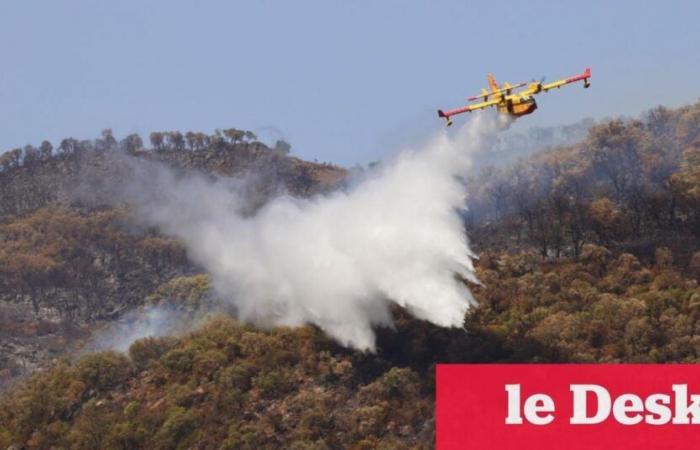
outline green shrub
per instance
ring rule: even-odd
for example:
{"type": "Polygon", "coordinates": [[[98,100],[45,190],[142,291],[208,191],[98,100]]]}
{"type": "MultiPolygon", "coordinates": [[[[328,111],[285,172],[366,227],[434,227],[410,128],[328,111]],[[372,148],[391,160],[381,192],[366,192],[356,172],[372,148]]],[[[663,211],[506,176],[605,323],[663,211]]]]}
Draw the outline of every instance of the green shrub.
{"type": "Polygon", "coordinates": [[[148,432],[144,428],[131,423],[119,423],[112,426],[104,440],[104,447],[109,449],[130,450],[138,448],[144,448],[148,438],[150,437],[148,432]]]}
{"type": "Polygon", "coordinates": [[[193,370],[197,375],[209,379],[220,369],[226,365],[227,361],[227,357],[221,350],[215,349],[211,349],[199,353],[194,357],[193,370]]]}
{"type": "Polygon", "coordinates": [[[175,342],[173,338],[165,337],[147,337],[136,341],[129,347],[129,355],[133,363],[137,370],[141,371],[148,368],[153,362],[157,360],[171,348],[172,348],[175,342]]]}
{"type": "Polygon", "coordinates": [[[288,393],[294,388],[295,384],[290,372],[284,369],[277,369],[262,373],[253,379],[253,386],[259,389],[266,398],[277,398],[283,396],[288,393]]]}
{"type": "Polygon", "coordinates": [[[163,358],[163,364],[170,370],[174,372],[184,373],[191,372],[195,356],[195,352],[191,349],[175,348],[166,353],[163,358]]]}
{"type": "Polygon", "coordinates": [[[288,448],[291,450],[326,450],[331,448],[322,440],[314,441],[305,439],[303,440],[297,440],[290,443],[288,448]]]}
{"type": "Polygon", "coordinates": [[[78,363],[76,368],[79,379],[82,380],[89,389],[106,390],[122,384],[133,374],[133,367],[129,359],[122,354],[114,352],[103,352],[88,355],[82,358],[78,363]]]}
{"type": "Polygon", "coordinates": [[[246,391],[251,387],[253,378],[257,372],[256,368],[248,362],[240,362],[219,371],[217,375],[217,383],[222,389],[246,391]]]}
{"type": "Polygon", "coordinates": [[[155,293],[148,297],[147,301],[152,304],[159,304],[167,301],[177,305],[183,305],[190,309],[195,309],[199,308],[208,295],[210,288],[210,283],[208,275],[202,274],[197,275],[177,277],[158,287],[155,293]]]}
{"type": "Polygon", "coordinates": [[[155,447],[161,449],[172,449],[181,447],[188,436],[196,429],[197,421],[193,412],[189,411],[182,407],[177,406],[172,408],[168,411],[166,420],[155,435],[155,447]]]}
{"type": "Polygon", "coordinates": [[[140,402],[136,401],[131,401],[133,402],[128,403],[124,409],[123,412],[124,415],[127,419],[132,420],[136,417],[141,407],[141,406],[140,402]]]}

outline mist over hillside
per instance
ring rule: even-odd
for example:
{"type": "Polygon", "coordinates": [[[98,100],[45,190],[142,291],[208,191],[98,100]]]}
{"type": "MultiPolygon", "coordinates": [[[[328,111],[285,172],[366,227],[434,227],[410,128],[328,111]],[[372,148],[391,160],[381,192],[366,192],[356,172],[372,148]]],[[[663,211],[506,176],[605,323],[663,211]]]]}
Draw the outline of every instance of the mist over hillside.
{"type": "Polygon", "coordinates": [[[491,135],[472,156],[473,162],[473,172],[477,173],[490,166],[501,167],[507,167],[514,164],[520,159],[528,158],[532,153],[548,148],[573,145],[583,141],[586,137],[590,128],[596,123],[591,117],[571,124],[558,126],[534,126],[521,130],[509,129],[497,134],[491,135]]]}
{"type": "Polygon", "coordinates": [[[116,185],[124,182],[128,158],[148,164],[163,164],[180,173],[193,172],[240,178],[247,176],[246,190],[253,208],[283,192],[299,195],[312,195],[334,189],[347,173],[339,167],[305,162],[288,155],[288,145],[269,148],[235,128],[212,134],[168,132],[151,134],[151,147],[146,148],[138,135],[131,135],[118,142],[107,129],[94,141],[63,140],[55,149],[46,141],[38,147],[29,146],[0,154],[0,316],[2,340],[0,347],[0,382],[45,366],[50,360],[78,350],[98,328],[143,305],[150,294],[169,280],[202,271],[189,259],[182,243],[135,223],[122,203],[85,201],[84,193],[97,194],[98,183],[116,185]]]}

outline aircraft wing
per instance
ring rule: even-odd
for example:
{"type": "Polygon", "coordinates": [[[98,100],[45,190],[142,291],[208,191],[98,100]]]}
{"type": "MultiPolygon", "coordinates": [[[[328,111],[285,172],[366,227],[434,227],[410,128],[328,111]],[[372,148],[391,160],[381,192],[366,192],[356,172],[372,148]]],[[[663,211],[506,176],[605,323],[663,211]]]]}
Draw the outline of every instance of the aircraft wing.
{"type": "Polygon", "coordinates": [[[494,106],[500,103],[500,99],[494,99],[469,105],[459,108],[451,110],[446,111],[438,110],[438,116],[442,118],[446,119],[448,127],[452,123],[451,116],[463,113],[487,108],[491,106],[494,106]]]}
{"type": "Polygon", "coordinates": [[[548,91],[555,88],[559,88],[565,85],[583,80],[584,82],[584,87],[588,87],[590,84],[588,80],[591,76],[591,71],[588,67],[583,73],[570,77],[558,80],[550,83],[544,84],[535,82],[530,84],[526,90],[519,93],[522,94],[530,95],[548,91]]]}
{"type": "Polygon", "coordinates": [[[482,109],[488,108],[488,107],[496,105],[500,102],[500,98],[499,98],[472,104],[467,106],[466,107],[468,111],[472,111],[482,109]]]}

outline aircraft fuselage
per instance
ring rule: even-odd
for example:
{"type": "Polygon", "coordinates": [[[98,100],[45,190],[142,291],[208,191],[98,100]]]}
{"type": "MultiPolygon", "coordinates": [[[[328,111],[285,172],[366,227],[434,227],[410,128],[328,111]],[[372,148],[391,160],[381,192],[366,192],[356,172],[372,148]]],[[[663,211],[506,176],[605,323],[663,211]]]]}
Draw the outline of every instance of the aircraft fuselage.
{"type": "Polygon", "coordinates": [[[498,105],[498,113],[509,114],[513,116],[518,117],[530,114],[537,109],[537,103],[533,97],[516,98],[507,100],[501,104],[498,105]]]}

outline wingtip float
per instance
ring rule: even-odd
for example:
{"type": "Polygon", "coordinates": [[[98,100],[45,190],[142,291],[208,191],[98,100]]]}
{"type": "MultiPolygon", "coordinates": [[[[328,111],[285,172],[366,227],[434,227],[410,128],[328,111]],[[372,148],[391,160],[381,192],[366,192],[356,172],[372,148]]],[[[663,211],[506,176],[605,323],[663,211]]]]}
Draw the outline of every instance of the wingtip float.
{"type": "Polygon", "coordinates": [[[549,83],[543,84],[544,80],[520,83],[512,85],[506,82],[500,87],[491,73],[487,77],[490,90],[482,89],[480,94],[468,98],[468,102],[479,102],[469,104],[462,107],[446,111],[438,110],[438,116],[446,120],[446,126],[452,125],[452,117],[459,114],[495,106],[499,113],[518,117],[532,113],[538,108],[534,95],[583,80],[583,88],[590,88],[591,69],[587,68],[580,74],[549,83]],[[521,88],[526,88],[518,92],[513,92],[521,88]]]}

